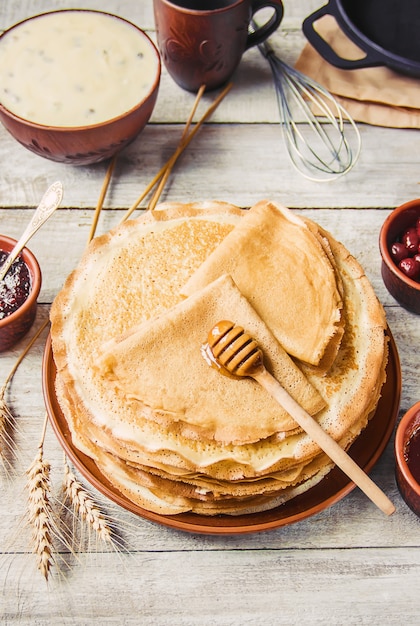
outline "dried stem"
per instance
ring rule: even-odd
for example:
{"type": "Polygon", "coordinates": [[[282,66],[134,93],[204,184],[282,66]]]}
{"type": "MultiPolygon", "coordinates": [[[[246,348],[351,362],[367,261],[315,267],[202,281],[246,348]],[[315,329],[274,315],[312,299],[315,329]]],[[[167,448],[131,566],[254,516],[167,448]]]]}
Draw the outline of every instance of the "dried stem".
{"type": "Polygon", "coordinates": [[[15,419],[5,400],[5,396],[7,388],[11,381],[19,366],[28,353],[31,348],[48,324],[49,320],[47,318],[25,347],[14,364],[6,378],[0,390],[0,460],[5,470],[11,469],[11,464],[10,459],[16,459],[16,452],[14,448],[14,439],[11,433],[15,428],[15,419]]]}
{"type": "MultiPolygon", "coordinates": [[[[206,86],[202,85],[198,92],[193,106],[184,128],[180,141],[178,145],[177,150],[181,150],[188,133],[194,116],[201,98],[204,93],[206,86]]],[[[153,210],[158,202],[159,198],[172,170],[175,163],[175,159],[173,162],[168,163],[165,171],[159,182],[151,200],[149,204],[149,210],[153,210]]]]}
{"type": "Polygon", "coordinates": [[[10,371],[0,392],[0,397],[3,397],[6,389],[12,378],[16,372],[19,366],[33,345],[46,327],[49,323],[49,319],[46,319],[28,343],[18,358],[10,371]]]}
{"type": "Polygon", "coordinates": [[[122,220],[123,221],[127,220],[140,204],[153,188],[165,174],[166,170],[173,167],[176,161],[197,133],[203,124],[212,114],[217,107],[233,86],[230,82],[207,110],[200,120],[196,124],[193,129],[178,146],[173,154],[148,185],[136,201],[128,210],[125,214],[122,220]]]}
{"type": "Polygon", "coordinates": [[[96,207],[88,239],[88,243],[92,240],[95,234],[100,213],[103,207],[103,203],[106,195],[115,165],[116,161],[116,155],[111,160],[107,169],[101,190],[96,207]]]}

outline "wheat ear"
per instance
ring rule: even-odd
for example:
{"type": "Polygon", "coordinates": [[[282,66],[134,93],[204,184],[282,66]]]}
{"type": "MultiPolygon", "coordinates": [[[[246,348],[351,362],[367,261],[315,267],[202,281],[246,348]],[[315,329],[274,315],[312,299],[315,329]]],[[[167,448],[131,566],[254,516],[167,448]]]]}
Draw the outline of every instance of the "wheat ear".
{"type": "Polygon", "coordinates": [[[105,516],[92,496],[77,478],[71,469],[65,456],[64,463],[64,482],[63,486],[66,497],[69,501],[76,515],[82,522],[86,524],[89,530],[93,530],[102,541],[108,542],[112,542],[112,537],[111,529],[105,516]]]}
{"type": "Polygon", "coordinates": [[[31,534],[33,552],[36,556],[37,567],[47,581],[51,568],[54,563],[53,548],[53,537],[58,535],[54,514],[50,502],[49,495],[51,490],[50,475],[50,465],[44,458],[43,449],[48,417],[45,415],[44,424],[41,439],[38,447],[38,451],[30,467],[26,470],[27,480],[28,502],[28,522],[32,530],[32,536],[31,534]]]}

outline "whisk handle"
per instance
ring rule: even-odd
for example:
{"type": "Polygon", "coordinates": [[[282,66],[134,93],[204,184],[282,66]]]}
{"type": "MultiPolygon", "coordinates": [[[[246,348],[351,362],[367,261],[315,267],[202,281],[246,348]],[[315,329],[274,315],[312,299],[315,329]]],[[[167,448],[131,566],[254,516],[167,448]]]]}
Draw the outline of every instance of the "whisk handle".
{"type": "Polygon", "coordinates": [[[359,40],[355,43],[365,52],[365,56],[360,59],[351,60],[340,57],[314,27],[314,24],[320,19],[326,15],[332,15],[342,27],[342,24],[335,0],[330,0],[327,4],[316,11],[306,18],[303,22],[302,29],[309,42],[322,57],[328,62],[338,68],[347,70],[352,69],[358,69],[385,65],[382,56],[375,54],[375,51],[363,46],[363,42],[359,40]]]}
{"type": "Polygon", "coordinates": [[[260,10],[264,8],[270,8],[274,10],[269,20],[264,24],[257,27],[254,31],[249,33],[246,43],[246,50],[254,46],[262,43],[277,29],[281,22],[283,17],[284,11],[282,0],[253,0],[251,3],[251,11],[253,16],[260,10]]]}

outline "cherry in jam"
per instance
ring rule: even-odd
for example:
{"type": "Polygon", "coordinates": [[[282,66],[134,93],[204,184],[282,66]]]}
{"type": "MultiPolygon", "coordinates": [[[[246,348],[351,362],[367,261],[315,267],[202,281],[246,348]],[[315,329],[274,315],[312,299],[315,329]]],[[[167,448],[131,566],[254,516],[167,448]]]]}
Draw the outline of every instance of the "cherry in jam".
{"type": "Polygon", "coordinates": [[[408,442],[404,451],[404,456],[411,473],[415,480],[420,486],[420,428],[418,428],[411,436],[408,442]]]}
{"type": "Polygon", "coordinates": [[[419,218],[401,233],[392,244],[390,248],[390,253],[393,260],[397,267],[409,278],[420,283],[420,218],[419,218]]]}
{"type": "MultiPolygon", "coordinates": [[[[14,262],[4,278],[0,283],[0,320],[10,315],[18,309],[27,299],[31,289],[31,277],[29,269],[20,255],[14,262]]],[[[8,253],[0,249],[0,267],[7,257],[8,253]]]]}

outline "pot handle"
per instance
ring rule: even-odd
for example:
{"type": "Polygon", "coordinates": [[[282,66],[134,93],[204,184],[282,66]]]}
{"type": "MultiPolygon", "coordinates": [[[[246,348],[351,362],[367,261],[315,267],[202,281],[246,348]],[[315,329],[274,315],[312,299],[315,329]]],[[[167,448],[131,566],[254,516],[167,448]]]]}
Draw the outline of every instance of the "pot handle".
{"type": "MultiPolygon", "coordinates": [[[[330,0],[327,5],[323,6],[305,19],[302,26],[302,29],[308,41],[326,61],[340,69],[358,69],[379,66],[384,64],[382,59],[372,51],[362,48],[366,56],[360,59],[354,60],[344,59],[338,55],[314,28],[314,23],[326,15],[330,15],[334,17],[339,24],[338,13],[335,0],[330,0]]],[[[362,47],[358,41],[357,43],[358,47],[362,47]]]]}

